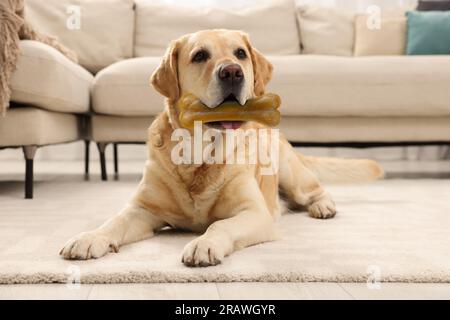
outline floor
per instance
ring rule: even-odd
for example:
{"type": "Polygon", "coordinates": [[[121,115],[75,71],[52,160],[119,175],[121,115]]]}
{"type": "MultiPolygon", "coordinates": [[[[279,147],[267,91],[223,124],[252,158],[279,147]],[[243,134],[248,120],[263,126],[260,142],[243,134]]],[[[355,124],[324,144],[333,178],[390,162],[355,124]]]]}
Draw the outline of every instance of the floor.
{"type": "MultiPolygon", "coordinates": [[[[79,287],[62,284],[34,285],[6,285],[0,286],[0,299],[450,299],[450,284],[414,283],[382,283],[378,285],[372,285],[364,283],[311,283],[188,283],[156,284],[80,285],[79,287]]],[[[426,161],[428,162],[400,161],[383,164],[388,173],[388,177],[397,177],[418,178],[423,177],[448,178],[450,173],[450,161],[440,162],[426,161]]],[[[82,162],[53,162],[36,162],[35,172],[37,180],[70,179],[81,179],[79,174],[83,168],[82,162]]],[[[2,161],[0,168],[0,180],[14,181],[19,185],[22,178],[23,163],[15,161],[2,161]]],[[[130,161],[121,163],[121,179],[134,179],[138,181],[142,166],[142,161],[130,161]]],[[[92,163],[91,179],[98,179],[98,163],[92,163]]],[[[109,163],[110,173],[113,165],[109,163]]]]}
{"type": "Polygon", "coordinates": [[[366,284],[346,283],[311,283],[190,283],[168,284],[128,284],[82,285],[78,288],[72,288],[62,284],[34,285],[12,285],[0,286],[0,299],[137,299],[191,299],[195,300],[218,299],[254,299],[258,300],[271,299],[334,299],[340,300],[369,299],[450,299],[450,284],[422,284],[382,283],[379,289],[369,289],[366,284]]]}

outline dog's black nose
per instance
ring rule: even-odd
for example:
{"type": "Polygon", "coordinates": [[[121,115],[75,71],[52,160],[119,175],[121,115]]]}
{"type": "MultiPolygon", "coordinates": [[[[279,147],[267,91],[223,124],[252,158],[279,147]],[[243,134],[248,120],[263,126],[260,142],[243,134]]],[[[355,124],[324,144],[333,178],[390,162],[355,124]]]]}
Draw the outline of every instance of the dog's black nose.
{"type": "Polygon", "coordinates": [[[223,66],[219,69],[218,76],[222,83],[225,83],[231,86],[233,85],[237,85],[241,83],[244,77],[241,67],[237,64],[229,64],[224,66],[223,66]]]}

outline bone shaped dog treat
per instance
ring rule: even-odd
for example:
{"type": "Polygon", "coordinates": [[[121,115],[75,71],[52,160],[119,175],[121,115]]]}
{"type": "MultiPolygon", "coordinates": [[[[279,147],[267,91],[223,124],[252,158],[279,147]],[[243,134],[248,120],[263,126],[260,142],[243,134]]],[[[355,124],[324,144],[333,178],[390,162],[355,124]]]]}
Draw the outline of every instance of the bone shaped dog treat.
{"type": "Polygon", "coordinates": [[[276,94],[268,93],[261,96],[249,100],[242,106],[235,102],[225,102],[214,108],[209,108],[202,103],[197,97],[191,94],[184,95],[178,100],[177,105],[179,112],[179,120],[181,125],[186,128],[192,129],[195,121],[201,121],[205,123],[223,121],[255,121],[271,127],[277,125],[280,120],[280,113],[278,109],[281,103],[280,97],[276,94]]]}

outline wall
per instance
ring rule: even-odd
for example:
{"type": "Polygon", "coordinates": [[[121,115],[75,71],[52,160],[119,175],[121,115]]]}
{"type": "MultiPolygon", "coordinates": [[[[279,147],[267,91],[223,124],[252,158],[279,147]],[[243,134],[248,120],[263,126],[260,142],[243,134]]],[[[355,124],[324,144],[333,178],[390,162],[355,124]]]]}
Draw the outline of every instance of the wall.
{"type": "Polygon", "coordinates": [[[373,5],[377,5],[383,8],[389,8],[395,6],[408,6],[408,7],[416,5],[417,0],[296,0],[297,4],[301,5],[304,4],[310,4],[326,6],[337,7],[350,10],[363,11],[369,6],[373,5]]]}

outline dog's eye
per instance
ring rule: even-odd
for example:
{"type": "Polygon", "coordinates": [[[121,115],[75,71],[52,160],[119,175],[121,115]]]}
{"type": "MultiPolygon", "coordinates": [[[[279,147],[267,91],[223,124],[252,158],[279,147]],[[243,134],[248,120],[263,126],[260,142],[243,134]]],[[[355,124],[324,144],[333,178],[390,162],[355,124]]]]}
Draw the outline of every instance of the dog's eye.
{"type": "Polygon", "coordinates": [[[209,58],[209,54],[208,52],[204,50],[201,50],[197,52],[192,59],[192,62],[195,63],[200,63],[205,61],[209,58]]]}
{"type": "Polygon", "coordinates": [[[237,58],[242,60],[248,57],[247,56],[247,55],[244,49],[240,48],[239,48],[234,52],[236,53],[234,53],[237,58]]]}

